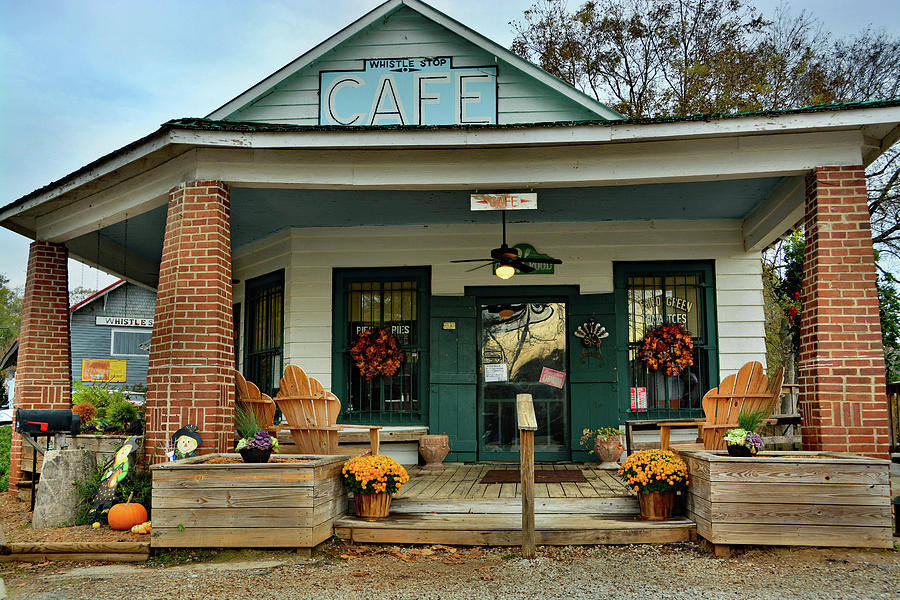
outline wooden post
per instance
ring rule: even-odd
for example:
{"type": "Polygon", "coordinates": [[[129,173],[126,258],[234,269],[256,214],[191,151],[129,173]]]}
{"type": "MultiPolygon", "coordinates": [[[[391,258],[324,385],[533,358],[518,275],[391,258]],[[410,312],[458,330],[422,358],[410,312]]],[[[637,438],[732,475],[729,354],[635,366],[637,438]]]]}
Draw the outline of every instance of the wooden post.
{"type": "Polygon", "coordinates": [[[523,558],[531,559],[536,558],[535,533],[534,498],[534,433],[537,428],[531,394],[517,394],[517,417],[520,436],[520,478],[522,494],[522,550],[523,558]]]}

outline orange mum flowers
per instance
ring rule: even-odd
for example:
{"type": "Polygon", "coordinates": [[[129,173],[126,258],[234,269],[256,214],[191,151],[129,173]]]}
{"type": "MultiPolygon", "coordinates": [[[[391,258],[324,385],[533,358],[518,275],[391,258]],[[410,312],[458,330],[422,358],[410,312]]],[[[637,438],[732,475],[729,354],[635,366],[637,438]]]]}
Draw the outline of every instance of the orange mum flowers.
{"type": "Polygon", "coordinates": [[[623,481],[638,493],[646,494],[652,492],[660,492],[684,490],[689,483],[687,465],[671,451],[664,451],[657,449],[651,449],[634,453],[624,461],[618,472],[623,481]]]}
{"type": "Polygon", "coordinates": [[[354,493],[385,493],[392,494],[398,492],[404,483],[409,482],[409,475],[405,468],[390,457],[378,455],[364,455],[351,458],[343,465],[342,473],[344,482],[348,490],[354,493]]]}

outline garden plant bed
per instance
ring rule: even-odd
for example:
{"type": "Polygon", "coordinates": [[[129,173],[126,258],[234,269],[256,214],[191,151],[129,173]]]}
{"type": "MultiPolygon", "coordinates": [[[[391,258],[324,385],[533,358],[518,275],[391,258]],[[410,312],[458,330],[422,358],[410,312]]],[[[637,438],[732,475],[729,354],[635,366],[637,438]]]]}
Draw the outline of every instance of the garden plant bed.
{"type": "Polygon", "coordinates": [[[893,547],[889,461],[853,455],[824,452],[761,452],[755,457],[732,457],[721,451],[701,451],[687,450],[680,453],[692,475],[686,502],[687,516],[697,523],[697,533],[713,544],[736,544],[889,548],[893,547]]]}
{"type": "Polygon", "coordinates": [[[115,531],[105,525],[97,530],[88,525],[32,529],[31,524],[32,513],[29,509],[29,503],[18,500],[10,494],[0,494],[0,522],[11,554],[0,555],[0,562],[15,562],[55,560],[94,560],[135,562],[146,560],[149,553],[149,536],[136,534],[126,531],[115,531]]]}
{"type": "Polygon", "coordinates": [[[212,454],[152,466],[153,492],[153,528],[150,541],[153,547],[294,547],[311,548],[332,536],[334,519],[347,511],[347,498],[341,479],[341,470],[346,457],[286,455],[266,463],[243,463],[238,454],[212,454]],[[227,459],[224,464],[219,464],[219,458],[227,459]]]}

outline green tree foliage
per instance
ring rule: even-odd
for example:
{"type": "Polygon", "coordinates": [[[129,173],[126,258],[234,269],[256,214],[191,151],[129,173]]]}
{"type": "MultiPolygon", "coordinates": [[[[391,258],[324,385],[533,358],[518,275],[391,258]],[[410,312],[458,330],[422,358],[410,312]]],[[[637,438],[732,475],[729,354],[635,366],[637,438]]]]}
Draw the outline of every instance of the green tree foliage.
{"type": "Polygon", "coordinates": [[[887,382],[900,382],[900,295],[892,278],[887,276],[880,278],[878,284],[879,302],[883,344],[885,349],[886,375],[887,382]]]}
{"type": "MultiPolygon", "coordinates": [[[[8,278],[0,273],[0,357],[4,354],[17,339],[20,327],[23,295],[21,290],[10,287],[8,278]]],[[[7,376],[6,371],[0,371],[0,407],[7,404],[5,380],[7,376]]]]}

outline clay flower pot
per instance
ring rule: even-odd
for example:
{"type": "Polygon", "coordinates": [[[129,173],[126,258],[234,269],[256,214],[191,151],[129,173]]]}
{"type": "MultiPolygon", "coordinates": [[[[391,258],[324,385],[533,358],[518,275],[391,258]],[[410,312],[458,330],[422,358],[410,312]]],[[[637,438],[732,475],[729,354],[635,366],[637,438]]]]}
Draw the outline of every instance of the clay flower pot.
{"type": "Polygon", "coordinates": [[[618,461],[622,454],[625,448],[621,435],[608,435],[606,436],[596,436],[594,442],[594,453],[601,462],[599,469],[616,470],[619,468],[618,461]]]}
{"type": "Polygon", "coordinates": [[[445,468],[442,462],[449,453],[449,436],[444,433],[439,435],[426,435],[421,437],[419,441],[419,451],[426,464],[421,468],[431,470],[443,470],[445,468]]]}

